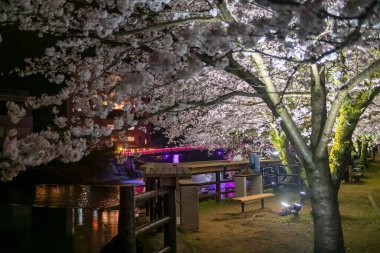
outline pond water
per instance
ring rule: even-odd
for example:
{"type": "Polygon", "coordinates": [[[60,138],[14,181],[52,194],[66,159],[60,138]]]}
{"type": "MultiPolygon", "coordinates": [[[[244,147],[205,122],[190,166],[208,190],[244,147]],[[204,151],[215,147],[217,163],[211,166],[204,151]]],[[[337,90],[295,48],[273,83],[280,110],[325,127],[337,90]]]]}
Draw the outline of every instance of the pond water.
{"type": "MultiPolygon", "coordinates": [[[[119,186],[59,185],[38,185],[31,187],[8,187],[0,189],[0,251],[16,253],[32,252],[45,253],[92,253],[97,252],[117,234],[118,212],[117,207],[119,200],[119,186]]],[[[143,191],[142,187],[136,187],[138,191],[143,191]]]]}

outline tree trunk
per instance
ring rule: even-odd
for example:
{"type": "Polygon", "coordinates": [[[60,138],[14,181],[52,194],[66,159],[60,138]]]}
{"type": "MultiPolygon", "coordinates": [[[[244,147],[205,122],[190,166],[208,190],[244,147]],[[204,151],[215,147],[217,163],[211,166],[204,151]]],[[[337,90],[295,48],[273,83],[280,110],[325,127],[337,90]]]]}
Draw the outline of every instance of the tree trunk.
{"type": "Polygon", "coordinates": [[[361,146],[361,150],[359,163],[360,165],[364,165],[367,169],[368,165],[368,142],[367,140],[363,140],[361,144],[362,144],[361,146]]]}
{"type": "Polygon", "coordinates": [[[361,156],[362,142],[361,140],[357,140],[356,144],[357,142],[357,152],[358,158],[361,156]]]}
{"type": "Polygon", "coordinates": [[[349,164],[352,164],[351,153],[353,149],[352,136],[361,116],[367,107],[372,103],[373,99],[377,96],[380,91],[380,88],[375,88],[371,90],[359,92],[354,101],[352,97],[348,96],[342,104],[340,109],[340,113],[335,133],[333,146],[331,150],[329,161],[330,161],[330,167],[334,184],[337,190],[339,190],[340,185],[349,164]]]}
{"type": "Polygon", "coordinates": [[[330,153],[329,162],[332,175],[332,179],[337,190],[340,188],[340,183],[343,179],[347,167],[351,162],[351,152],[353,148],[352,135],[360,118],[361,114],[359,110],[355,110],[355,114],[352,110],[347,110],[344,105],[342,105],[334,138],[334,143],[330,153]]]}
{"type": "Polygon", "coordinates": [[[328,159],[327,154],[326,157],[314,163],[315,168],[309,168],[308,171],[313,171],[312,173],[308,173],[308,179],[310,187],[311,198],[313,219],[314,221],[314,252],[333,253],[341,253],[345,252],[344,246],[343,233],[341,225],[340,215],[337,195],[337,191],[335,189],[329,172],[328,159]]]}
{"type": "Polygon", "coordinates": [[[275,149],[279,152],[279,156],[283,164],[293,164],[297,161],[296,160],[295,154],[291,152],[291,145],[285,133],[281,130],[279,132],[275,130],[271,130],[270,135],[270,142],[274,145],[275,149]]]}
{"type": "Polygon", "coordinates": [[[341,181],[345,178],[345,173],[348,173],[348,166],[353,164],[352,163],[351,152],[352,152],[353,146],[351,139],[352,133],[351,135],[347,135],[348,130],[345,135],[342,139],[338,140],[339,144],[334,145],[332,149],[329,161],[331,166],[332,179],[336,188],[336,190],[339,190],[341,181]],[[346,137],[348,138],[343,138],[346,137]]]}
{"type": "Polygon", "coordinates": [[[296,159],[295,155],[291,150],[291,145],[289,141],[286,137],[285,135],[286,140],[285,138],[284,143],[284,151],[287,164],[294,164],[296,163],[296,159]]]}

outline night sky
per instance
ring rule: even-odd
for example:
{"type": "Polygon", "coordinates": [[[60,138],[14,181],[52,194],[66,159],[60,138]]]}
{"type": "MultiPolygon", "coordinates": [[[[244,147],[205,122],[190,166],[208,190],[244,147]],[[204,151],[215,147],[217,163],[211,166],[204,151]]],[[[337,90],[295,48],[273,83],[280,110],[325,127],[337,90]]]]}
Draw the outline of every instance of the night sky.
{"type": "MultiPolygon", "coordinates": [[[[42,38],[38,37],[36,32],[28,32],[20,31],[14,26],[12,27],[0,27],[0,32],[3,40],[0,44],[0,74],[0,93],[7,94],[15,94],[15,90],[26,92],[33,96],[39,96],[43,93],[52,94],[56,94],[59,90],[59,86],[55,84],[51,84],[45,79],[43,75],[36,75],[24,77],[20,77],[16,74],[9,74],[9,71],[18,66],[22,69],[25,65],[24,58],[31,57],[38,57],[43,55],[45,48],[54,44],[54,39],[46,37],[42,38]]],[[[45,128],[47,125],[51,124],[51,118],[53,117],[50,107],[33,111],[34,123],[34,131],[38,131],[45,128]]],[[[5,101],[0,106],[3,110],[5,107],[5,101]]]]}
{"type": "Polygon", "coordinates": [[[0,77],[0,89],[15,89],[28,91],[32,95],[37,95],[50,90],[48,83],[42,75],[20,78],[17,74],[9,75],[8,72],[18,66],[21,67],[25,66],[24,58],[31,57],[37,57],[43,55],[45,48],[53,43],[51,39],[49,41],[45,38],[38,38],[36,32],[21,32],[14,26],[12,27],[1,27],[0,32],[3,40],[0,44],[0,55],[1,59],[0,64],[0,71],[2,74],[0,77]]]}

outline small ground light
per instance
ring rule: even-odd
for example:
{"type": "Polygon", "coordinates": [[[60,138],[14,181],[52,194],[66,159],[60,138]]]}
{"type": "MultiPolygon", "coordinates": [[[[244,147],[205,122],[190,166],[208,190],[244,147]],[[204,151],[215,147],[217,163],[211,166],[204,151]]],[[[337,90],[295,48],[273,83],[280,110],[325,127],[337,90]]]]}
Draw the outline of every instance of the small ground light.
{"type": "Polygon", "coordinates": [[[284,207],[279,213],[280,216],[285,216],[293,214],[296,217],[300,216],[299,215],[300,209],[301,211],[302,206],[301,204],[295,203],[291,205],[285,202],[281,202],[281,205],[284,207]]]}
{"type": "Polygon", "coordinates": [[[306,192],[302,191],[300,193],[299,191],[300,200],[301,204],[303,204],[305,200],[306,196],[306,192]]]}

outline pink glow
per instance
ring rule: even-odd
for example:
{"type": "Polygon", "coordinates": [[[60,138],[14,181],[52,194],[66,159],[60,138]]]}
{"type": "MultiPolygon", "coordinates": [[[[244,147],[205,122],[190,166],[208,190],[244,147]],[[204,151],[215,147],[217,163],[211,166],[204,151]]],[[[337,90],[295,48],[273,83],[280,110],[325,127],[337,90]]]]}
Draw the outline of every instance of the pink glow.
{"type": "Polygon", "coordinates": [[[135,152],[131,152],[123,151],[122,154],[124,156],[128,156],[132,155],[136,153],[147,154],[152,154],[170,152],[175,151],[173,152],[190,150],[201,149],[206,149],[209,147],[205,146],[183,146],[181,147],[163,148],[140,150],[135,152]]]}
{"type": "Polygon", "coordinates": [[[173,163],[179,163],[179,154],[174,154],[173,157],[173,163]]]}

